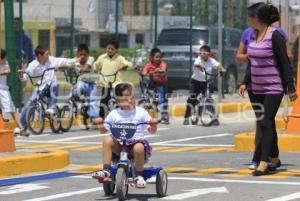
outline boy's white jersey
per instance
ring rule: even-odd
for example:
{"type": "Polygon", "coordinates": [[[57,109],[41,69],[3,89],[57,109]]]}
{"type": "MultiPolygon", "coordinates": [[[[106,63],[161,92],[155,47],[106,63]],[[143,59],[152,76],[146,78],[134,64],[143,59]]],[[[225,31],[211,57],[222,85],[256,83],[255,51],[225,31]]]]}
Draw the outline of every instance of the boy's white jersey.
{"type": "MultiPolygon", "coordinates": [[[[27,73],[32,77],[41,76],[46,69],[51,68],[59,67],[71,64],[76,62],[76,59],[58,58],[50,56],[47,62],[44,65],[39,63],[37,60],[35,60],[30,63],[25,71],[27,73]]],[[[57,80],[54,70],[50,70],[46,72],[43,79],[43,83],[39,83],[41,82],[41,78],[34,79],[37,83],[41,84],[39,88],[41,90],[45,88],[47,84],[48,85],[51,85],[52,82],[56,82],[57,80]]],[[[21,81],[28,80],[29,78],[26,73],[21,81]]]]}
{"type": "MultiPolygon", "coordinates": [[[[0,75],[0,89],[8,89],[7,82],[7,75],[0,75]]],[[[9,65],[7,61],[5,62],[7,63],[0,65],[0,74],[2,74],[5,70],[9,69],[9,65]]]]}
{"type": "MultiPolygon", "coordinates": [[[[209,57],[207,61],[204,61],[200,56],[195,60],[194,65],[200,65],[204,67],[208,73],[211,73],[213,68],[217,69],[220,64],[218,61],[213,58],[209,57]]],[[[205,81],[205,72],[200,70],[200,69],[194,66],[193,67],[193,72],[192,79],[203,82],[205,81]]]]}
{"type": "MultiPolygon", "coordinates": [[[[130,123],[137,124],[141,123],[148,122],[150,121],[151,117],[147,111],[143,108],[137,106],[133,109],[129,111],[125,111],[120,108],[115,109],[109,113],[105,120],[106,122],[113,123],[130,123]]],[[[149,126],[144,124],[138,126],[136,131],[132,139],[144,139],[145,137],[145,131],[148,127],[149,126]]],[[[109,130],[109,128],[108,124],[104,124],[108,130],[109,130]]]]}

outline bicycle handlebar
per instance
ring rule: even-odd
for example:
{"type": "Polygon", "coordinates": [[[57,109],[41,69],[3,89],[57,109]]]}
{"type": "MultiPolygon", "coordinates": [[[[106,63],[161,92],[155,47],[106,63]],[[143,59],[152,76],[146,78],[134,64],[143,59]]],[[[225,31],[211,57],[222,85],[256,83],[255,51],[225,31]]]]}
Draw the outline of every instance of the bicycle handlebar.
{"type": "Polygon", "coordinates": [[[37,86],[37,87],[41,86],[42,83],[45,75],[47,71],[53,70],[57,69],[53,67],[49,68],[47,68],[47,69],[43,71],[42,75],[36,76],[32,76],[28,73],[26,72],[22,72],[28,76],[33,86],[37,86]],[[36,82],[35,84],[33,80],[34,79],[36,78],[41,78],[40,83],[36,82]]]}

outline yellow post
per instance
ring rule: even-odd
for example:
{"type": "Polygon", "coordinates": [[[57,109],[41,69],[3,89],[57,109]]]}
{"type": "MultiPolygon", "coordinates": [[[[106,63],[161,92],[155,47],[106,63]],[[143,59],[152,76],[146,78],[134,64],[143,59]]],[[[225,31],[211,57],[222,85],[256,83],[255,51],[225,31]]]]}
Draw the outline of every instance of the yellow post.
{"type": "MultiPolygon", "coordinates": [[[[300,44],[299,46],[300,42],[299,40],[298,49],[298,58],[297,83],[297,92],[298,98],[295,103],[293,107],[291,115],[288,118],[287,126],[287,130],[285,130],[289,133],[296,134],[300,135],[300,44]]],[[[300,34],[298,35],[299,39],[300,39],[300,34]]]]}
{"type": "Polygon", "coordinates": [[[50,27],[50,53],[54,56],[56,55],[56,51],[55,40],[55,27],[56,26],[52,25],[50,27]]]}

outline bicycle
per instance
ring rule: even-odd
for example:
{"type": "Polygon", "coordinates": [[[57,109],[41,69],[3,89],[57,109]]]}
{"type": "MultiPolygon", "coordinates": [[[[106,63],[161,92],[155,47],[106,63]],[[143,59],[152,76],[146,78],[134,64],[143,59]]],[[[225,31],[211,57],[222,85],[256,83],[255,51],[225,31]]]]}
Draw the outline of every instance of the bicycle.
{"type": "Polygon", "coordinates": [[[204,67],[203,69],[205,73],[206,89],[206,90],[204,94],[202,93],[197,96],[196,100],[197,104],[196,105],[192,107],[191,116],[191,121],[192,125],[197,125],[200,119],[202,125],[205,126],[211,126],[217,119],[217,115],[215,103],[214,99],[211,96],[211,92],[210,90],[213,80],[212,78],[208,79],[208,76],[212,77],[216,77],[219,75],[208,73],[204,67]]]}
{"type": "MultiPolygon", "coordinates": [[[[125,200],[128,194],[129,186],[135,187],[134,178],[136,177],[135,168],[134,158],[128,156],[129,154],[126,144],[126,141],[132,138],[136,131],[138,126],[142,125],[149,124],[148,122],[143,122],[138,124],[128,123],[116,123],[104,122],[109,125],[113,138],[119,142],[122,146],[119,159],[117,162],[113,162],[110,168],[111,175],[110,178],[111,181],[103,183],[103,189],[106,195],[108,196],[113,194],[115,190],[119,200],[125,200]]],[[[168,178],[167,173],[162,167],[158,166],[151,166],[153,167],[144,168],[142,175],[146,180],[151,178],[152,176],[156,176],[156,191],[157,197],[165,197],[167,194],[168,182],[168,178]]]]}
{"type": "Polygon", "coordinates": [[[88,121],[89,117],[88,110],[89,110],[88,97],[89,94],[85,91],[79,94],[83,96],[79,96],[76,94],[72,92],[77,88],[73,87],[76,85],[79,75],[78,73],[72,73],[76,76],[68,76],[66,72],[64,70],[64,74],[66,81],[72,85],[71,90],[72,95],[68,103],[62,107],[60,111],[61,121],[61,128],[60,128],[62,132],[68,132],[71,128],[73,124],[74,118],[75,116],[75,119],[78,119],[79,114],[82,116],[83,120],[83,126],[84,124],[86,130],[89,130],[90,127],[88,121]]]}
{"type": "MultiPolygon", "coordinates": [[[[159,114],[158,105],[159,103],[158,98],[154,91],[150,89],[149,84],[146,86],[145,87],[145,91],[143,92],[142,93],[140,101],[139,99],[137,105],[145,109],[153,118],[158,118],[159,120],[159,114]]],[[[142,74],[139,69],[136,69],[138,73],[142,80],[146,77],[150,77],[147,75],[147,76],[142,74]]]]}
{"type": "Polygon", "coordinates": [[[53,115],[49,114],[46,113],[46,108],[47,103],[45,99],[45,97],[50,97],[50,86],[46,84],[46,89],[40,91],[39,88],[43,82],[44,77],[46,72],[51,70],[55,70],[55,68],[49,68],[44,71],[42,75],[38,76],[31,76],[28,73],[24,72],[29,77],[30,81],[33,86],[37,87],[37,98],[34,99],[31,104],[28,108],[26,112],[26,116],[25,116],[30,132],[38,135],[43,133],[45,126],[45,118],[49,118],[50,127],[53,133],[59,133],[60,129],[60,111],[58,106],[57,106],[53,109],[55,110],[53,115]],[[38,82],[34,82],[33,79],[37,79],[35,78],[40,78],[42,79],[38,82]]]}

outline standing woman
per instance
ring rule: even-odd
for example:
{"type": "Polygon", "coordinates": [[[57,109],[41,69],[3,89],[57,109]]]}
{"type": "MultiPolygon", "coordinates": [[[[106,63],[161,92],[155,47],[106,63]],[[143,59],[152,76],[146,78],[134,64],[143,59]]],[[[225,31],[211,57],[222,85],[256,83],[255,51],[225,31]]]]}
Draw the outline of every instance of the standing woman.
{"type": "Polygon", "coordinates": [[[257,118],[257,125],[261,132],[261,137],[257,139],[256,150],[260,155],[260,161],[257,169],[253,172],[253,176],[259,176],[268,174],[269,169],[274,169],[280,166],[279,153],[278,149],[273,149],[278,146],[277,144],[277,136],[275,122],[275,117],[283,97],[284,93],[288,93],[289,97],[292,101],[296,100],[297,96],[291,71],[291,68],[286,48],[286,42],[280,33],[273,27],[270,25],[279,20],[280,16],[277,8],[270,4],[260,3],[256,3],[248,8],[248,16],[251,27],[256,30],[253,40],[247,45],[247,53],[250,64],[250,68],[246,73],[244,81],[239,90],[239,95],[244,96],[246,85],[250,84],[253,96],[251,99],[252,105],[262,105],[263,109],[257,118]],[[271,158],[271,166],[268,165],[269,155],[271,158]]]}
{"type": "MultiPolygon", "coordinates": [[[[250,65],[247,53],[247,48],[250,42],[255,39],[256,34],[257,34],[256,30],[251,27],[247,27],[249,28],[245,29],[242,35],[240,44],[238,50],[237,49],[236,59],[238,63],[248,63],[247,70],[250,70],[250,65]]],[[[288,37],[284,30],[277,26],[273,25],[271,26],[276,29],[275,30],[279,32],[285,41],[287,46],[287,53],[289,57],[290,61],[294,60],[293,59],[292,49],[291,48],[288,41],[288,37]]],[[[256,169],[259,163],[260,159],[260,151],[255,149],[251,163],[251,164],[248,169],[254,170],[256,169]]],[[[255,148],[257,143],[259,143],[259,139],[261,138],[261,133],[259,128],[257,125],[257,121],[256,123],[255,144],[255,148]]],[[[252,107],[255,113],[256,118],[259,118],[261,109],[261,105],[259,105],[253,104],[252,107]]],[[[253,95],[250,83],[247,86],[248,95],[250,100],[250,102],[254,102],[256,100],[252,100],[253,96],[253,95]]],[[[275,151],[278,151],[277,143],[274,143],[275,147],[271,148],[275,151]]],[[[273,140],[277,140],[277,135],[275,135],[276,138],[273,140]]],[[[275,125],[275,121],[273,125],[274,127],[275,125]]],[[[273,129],[276,131],[276,128],[273,129]]]]}

